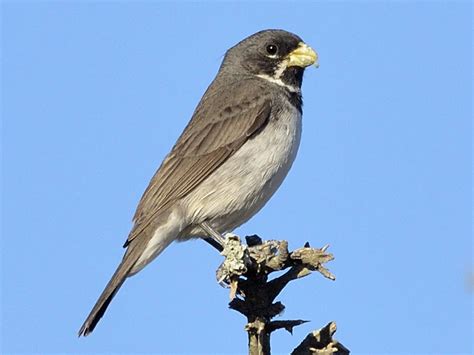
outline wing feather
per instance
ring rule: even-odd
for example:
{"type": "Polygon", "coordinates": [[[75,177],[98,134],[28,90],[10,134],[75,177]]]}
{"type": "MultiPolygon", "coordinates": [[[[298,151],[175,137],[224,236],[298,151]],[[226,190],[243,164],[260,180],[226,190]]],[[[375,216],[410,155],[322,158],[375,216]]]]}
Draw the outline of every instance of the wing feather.
{"type": "Polygon", "coordinates": [[[271,97],[264,95],[258,83],[242,85],[240,81],[240,85],[235,85],[222,94],[220,101],[216,103],[216,96],[212,84],[198,106],[190,122],[169,154],[151,180],[141,199],[134,217],[134,225],[124,246],[126,246],[149,227],[158,215],[174,202],[184,197],[192,191],[221,165],[249,139],[260,131],[268,121],[271,109],[271,97]]]}

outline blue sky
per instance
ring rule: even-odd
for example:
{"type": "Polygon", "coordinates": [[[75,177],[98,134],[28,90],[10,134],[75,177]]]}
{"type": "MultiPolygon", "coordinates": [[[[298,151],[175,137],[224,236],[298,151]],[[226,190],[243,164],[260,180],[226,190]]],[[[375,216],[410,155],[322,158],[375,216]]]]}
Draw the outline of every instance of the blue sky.
{"type": "Polygon", "coordinates": [[[248,35],[265,28],[282,28],[297,33],[320,54],[320,69],[308,68],[304,82],[304,131],[298,158],[283,186],[260,213],[236,232],[289,240],[291,249],[309,242],[317,247],[329,243],[336,258],[329,266],[338,278],[334,283],[315,274],[291,285],[278,298],[288,307],[281,319],[308,319],[312,322],[296,328],[293,335],[283,332],[273,334],[273,353],[288,353],[308,332],[333,320],[338,324],[337,338],[355,353],[472,353],[472,291],[468,280],[473,267],[471,195],[472,77],[472,5],[469,1],[405,2],[207,2],[2,2],[2,353],[246,353],[245,319],[227,308],[228,292],[216,284],[214,273],[222,258],[203,241],[175,244],[141,273],[126,282],[92,336],[79,340],[75,334],[121,258],[133,211],[151,176],[180,133],[217,70],[225,50],[248,35]]]}

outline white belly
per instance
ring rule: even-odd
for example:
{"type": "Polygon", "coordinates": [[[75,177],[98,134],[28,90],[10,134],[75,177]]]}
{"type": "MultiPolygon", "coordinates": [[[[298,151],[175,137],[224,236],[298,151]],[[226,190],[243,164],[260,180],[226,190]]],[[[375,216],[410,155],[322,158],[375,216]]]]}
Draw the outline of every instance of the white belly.
{"type": "MultiPolygon", "coordinates": [[[[301,119],[301,114],[291,106],[286,115],[280,115],[279,120],[271,120],[265,128],[256,136],[248,141],[214,173],[185,198],[182,201],[181,207],[189,213],[188,224],[197,224],[207,219],[217,231],[222,233],[230,231],[244,223],[262,208],[281,184],[288,172],[296,156],[300,141],[302,124],[301,119]]],[[[191,232],[187,231],[186,235],[179,236],[183,239],[203,234],[200,228],[194,228],[191,232]]]]}

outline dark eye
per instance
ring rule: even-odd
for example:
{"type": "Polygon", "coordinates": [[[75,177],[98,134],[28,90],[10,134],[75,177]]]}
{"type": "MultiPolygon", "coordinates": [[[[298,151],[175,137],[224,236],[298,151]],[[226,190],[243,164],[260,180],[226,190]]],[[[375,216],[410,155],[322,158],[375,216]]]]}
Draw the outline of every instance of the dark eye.
{"type": "Polygon", "coordinates": [[[269,44],[268,46],[267,44],[266,50],[269,55],[274,55],[278,52],[278,48],[277,46],[273,44],[269,44]]]}

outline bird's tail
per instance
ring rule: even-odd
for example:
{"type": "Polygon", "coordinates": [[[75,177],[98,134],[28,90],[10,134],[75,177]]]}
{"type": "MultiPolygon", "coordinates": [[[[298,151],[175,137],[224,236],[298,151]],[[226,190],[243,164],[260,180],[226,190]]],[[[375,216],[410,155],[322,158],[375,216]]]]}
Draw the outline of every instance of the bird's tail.
{"type": "Polygon", "coordinates": [[[80,336],[86,336],[92,332],[99,321],[104,314],[111,301],[124,282],[137,259],[133,254],[136,253],[127,253],[118,267],[102,293],[90,313],[77,334],[80,336]]]}
{"type": "Polygon", "coordinates": [[[176,223],[183,220],[180,218],[175,218],[170,221],[166,221],[158,228],[151,224],[150,229],[141,230],[142,235],[133,240],[128,246],[124,256],[121,262],[110,280],[94,306],[78,333],[79,336],[86,336],[92,332],[101,318],[104,314],[111,301],[122,285],[127,277],[134,275],[144,267],[163,251],[175,238],[180,231],[182,227],[181,223],[176,223]]]}

